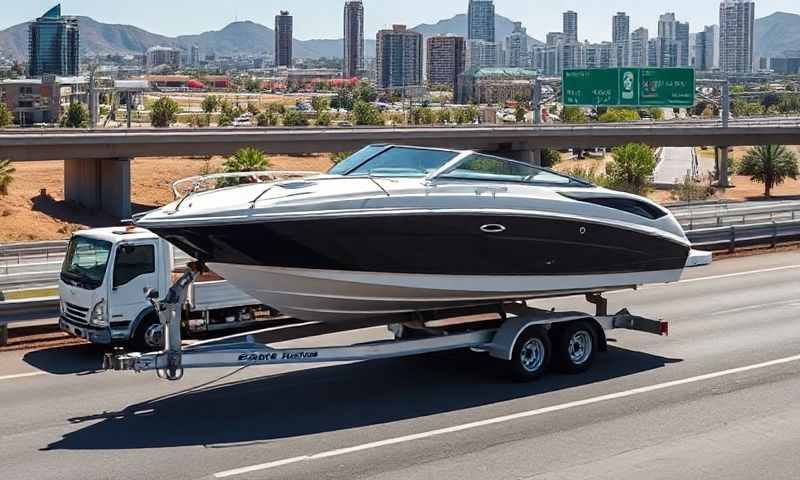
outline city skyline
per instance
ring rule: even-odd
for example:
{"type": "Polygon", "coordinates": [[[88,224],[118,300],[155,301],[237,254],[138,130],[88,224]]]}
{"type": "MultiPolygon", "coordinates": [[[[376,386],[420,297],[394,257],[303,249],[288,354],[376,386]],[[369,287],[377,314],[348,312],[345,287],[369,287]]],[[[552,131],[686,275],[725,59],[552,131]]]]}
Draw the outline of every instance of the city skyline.
{"type": "MultiPolygon", "coordinates": [[[[330,19],[340,18],[344,1],[332,0],[307,1],[297,5],[281,0],[240,0],[225,10],[225,15],[220,15],[211,0],[197,0],[193,2],[192,15],[187,17],[184,6],[150,0],[139,0],[140,8],[132,10],[96,0],[71,0],[62,3],[64,15],[89,16],[100,22],[130,24],[154,33],[170,36],[192,34],[224,28],[230,22],[248,20],[272,27],[275,15],[281,10],[290,9],[295,18],[294,27],[295,38],[302,39],[342,38],[341,22],[330,19]],[[147,7],[149,3],[163,14],[155,16],[147,7]]],[[[657,31],[658,16],[669,10],[692,25],[692,32],[702,31],[705,25],[717,24],[719,20],[719,0],[702,0],[702,6],[687,0],[677,0],[662,8],[629,0],[621,0],[611,5],[595,5],[573,0],[554,0],[549,2],[546,10],[529,7],[519,7],[519,0],[495,0],[497,14],[523,23],[532,37],[544,41],[547,31],[561,31],[563,11],[574,10],[579,14],[579,41],[599,42],[610,40],[612,36],[610,19],[617,11],[624,11],[630,16],[631,30],[642,26],[653,32],[657,31]]],[[[365,38],[374,38],[378,30],[388,28],[393,24],[400,23],[413,27],[421,23],[431,23],[467,12],[468,0],[444,0],[434,3],[417,0],[408,0],[401,5],[384,4],[373,0],[365,0],[365,38]]],[[[27,2],[8,5],[4,10],[2,29],[34,19],[57,3],[52,0],[31,0],[27,2]]],[[[790,0],[757,0],[756,18],[760,18],[778,11],[800,14],[800,6],[790,0]]]]}

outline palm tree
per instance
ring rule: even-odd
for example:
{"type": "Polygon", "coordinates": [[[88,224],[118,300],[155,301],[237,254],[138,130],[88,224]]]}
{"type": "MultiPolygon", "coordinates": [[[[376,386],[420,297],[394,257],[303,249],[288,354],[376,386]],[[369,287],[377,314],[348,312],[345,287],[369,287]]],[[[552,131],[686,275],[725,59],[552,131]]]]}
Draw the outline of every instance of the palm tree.
{"type": "Polygon", "coordinates": [[[764,145],[751,148],[744,157],[738,170],[739,174],[750,176],[752,181],[765,184],[765,196],[770,198],[773,187],[781,184],[788,178],[797,179],[800,174],[797,157],[794,152],[781,145],[764,145]]]}
{"type": "Polygon", "coordinates": [[[262,151],[248,147],[237,151],[234,155],[224,162],[223,167],[225,173],[248,172],[256,172],[266,170],[270,165],[269,160],[262,151]]]}
{"type": "Polygon", "coordinates": [[[13,175],[16,171],[14,167],[11,166],[10,160],[0,160],[0,195],[4,196],[8,194],[8,188],[14,179],[13,175]]]}

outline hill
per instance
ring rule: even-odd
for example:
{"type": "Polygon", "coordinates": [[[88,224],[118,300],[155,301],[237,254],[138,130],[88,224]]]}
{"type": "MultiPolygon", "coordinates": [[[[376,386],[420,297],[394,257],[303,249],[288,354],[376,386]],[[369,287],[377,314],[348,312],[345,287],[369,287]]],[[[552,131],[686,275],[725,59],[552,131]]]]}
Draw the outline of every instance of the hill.
{"type": "Polygon", "coordinates": [[[787,51],[800,51],[800,15],[782,12],[778,12],[763,18],[757,19],[755,23],[755,46],[754,48],[756,57],[770,57],[781,56],[787,51]]]}
{"type": "MultiPolygon", "coordinates": [[[[434,24],[422,24],[412,28],[413,30],[423,34],[425,38],[438,35],[452,34],[466,37],[467,33],[467,14],[459,14],[447,19],[441,20],[434,24]]],[[[513,21],[500,15],[496,15],[495,20],[496,40],[500,41],[511,34],[514,28],[513,21]]],[[[538,45],[543,42],[529,36],[530,45],[538,45]]]]}

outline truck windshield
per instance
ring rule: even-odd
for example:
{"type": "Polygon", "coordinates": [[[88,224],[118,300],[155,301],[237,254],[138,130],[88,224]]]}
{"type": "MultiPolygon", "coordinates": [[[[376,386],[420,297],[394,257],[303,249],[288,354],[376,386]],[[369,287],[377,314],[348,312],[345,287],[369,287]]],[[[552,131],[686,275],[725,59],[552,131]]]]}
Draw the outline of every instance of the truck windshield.
{"type": "Polygon", "coordinates": [[[86,289],[94,290],[102,286],[112,246],[110,242],[85,237],[77,236],[70,241],[62,269],[61,279],[66,283],[86,289]]]}

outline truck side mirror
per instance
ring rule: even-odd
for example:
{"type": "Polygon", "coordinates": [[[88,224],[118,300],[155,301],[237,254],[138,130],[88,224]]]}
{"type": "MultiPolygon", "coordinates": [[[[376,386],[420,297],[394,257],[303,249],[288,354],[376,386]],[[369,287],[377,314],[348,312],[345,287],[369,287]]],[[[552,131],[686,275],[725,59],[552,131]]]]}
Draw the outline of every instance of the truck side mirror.
{"type": "Polygon", "coordinates": [[[144,289],[145,298],[149,300],[157,300],[160,296],[158,291],[152,288],[148,288],[144,289]]]}

